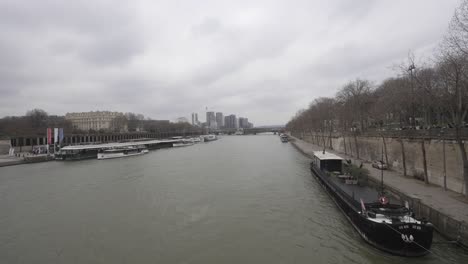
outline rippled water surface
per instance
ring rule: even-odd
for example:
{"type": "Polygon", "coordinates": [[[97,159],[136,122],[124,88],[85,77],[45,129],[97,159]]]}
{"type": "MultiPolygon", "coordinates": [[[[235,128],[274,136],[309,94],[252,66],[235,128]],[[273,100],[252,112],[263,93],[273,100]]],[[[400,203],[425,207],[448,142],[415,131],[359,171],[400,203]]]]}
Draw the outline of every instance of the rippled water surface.
{"type": "Polygon", "coordinates": [[[109,160],[89,160],[73,162],[51,162],[0,168],[0,263],[393,263],[468,263],[468,255],[454,246],[436,243],[443,240],[436,236],[432,254],[421,258],[400,258],[383,253],[365,244],[311,175],[307,159],[289,143],[281,143],[278,137],[273,135],[226,136],[217,141],[195,145],[191,147],[157,150],[143,156],[109,160]]]}

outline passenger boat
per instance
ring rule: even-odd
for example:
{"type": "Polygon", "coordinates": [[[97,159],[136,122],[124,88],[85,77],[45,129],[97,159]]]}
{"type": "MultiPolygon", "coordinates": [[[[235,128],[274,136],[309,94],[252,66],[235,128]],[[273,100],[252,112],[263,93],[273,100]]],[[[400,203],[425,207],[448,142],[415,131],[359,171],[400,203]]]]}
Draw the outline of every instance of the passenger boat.
{"type": "Polygon", "coordinates": [[[102,151],[97,154],[97,159],[106,159],[119,158],[133,156],[141,155],[145,154],[149,152],[147,148],[143,146],[127,146],[129,147],[124,147],[108,149],[102,151]]]}
{"type": "Polygon", "coordinates": [[[285,134],[281,134],[280,136],[281,142],[286,143],[288,142],[288,136],[285,134]]]}
{"type": "Polygon", "coordinates": [[[372,246],[389,253],[402,256],[421,256],[428,253],[432,243],[433,229],[433,225],[425,220],[418,219],[410,209],[406,201],[404,206],[391,201],[381,193],[378,199],[379,192],[369,187],[365,187],[354,185],[346,185],[333,174],[342,175],[343,159],[333,154],[323,151],[316,151],[313,156],[313,160],[311,163],[311,170],[315,176],[363,239],[372,246]]]}

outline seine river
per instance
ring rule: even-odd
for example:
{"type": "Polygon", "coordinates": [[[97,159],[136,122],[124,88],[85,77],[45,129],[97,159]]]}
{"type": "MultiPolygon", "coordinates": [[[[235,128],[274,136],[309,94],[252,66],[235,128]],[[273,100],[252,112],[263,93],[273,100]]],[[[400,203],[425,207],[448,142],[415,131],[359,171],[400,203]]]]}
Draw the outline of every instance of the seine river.
{"type": "Polygon", "coordinates": [[[198,144],[191,147],[157,150],[143,156],[111,160],[89,160],[70,162],[50,162],[0,168],[0,263],[260,263],[468,263],[468,253],[444,242],[436,235],[432,254],[421,258],[400,258],[383,253],[364,243],[310,173],[308,159],[303,156],[289,143],[281,143],[277,135],[257,135],[253,136],[225,136],[214,142],[198,144]]]}

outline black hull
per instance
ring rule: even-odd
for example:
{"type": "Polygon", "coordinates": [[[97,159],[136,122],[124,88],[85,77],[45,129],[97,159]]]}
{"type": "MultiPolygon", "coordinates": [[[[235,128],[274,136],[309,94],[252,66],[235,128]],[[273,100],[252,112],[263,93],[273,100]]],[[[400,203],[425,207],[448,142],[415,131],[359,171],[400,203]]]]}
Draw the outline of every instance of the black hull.
{"type": "Polygon", "coordinates": [[[330,176],[328,176],[311,164],[311,169],[317,179],[325,189],[363,239],[371,245],[383,251],[396,255],[412,257],[422,256],[428,254],[432,243],[433,227],[431,224],[421,223],[422,224],[408,223],[380,223],[371,220],[360,212],[361,205],[332,182],[326,178],[330,176]],[[414,239],[412,242],[407,241],[410,236],[414,239]]]}

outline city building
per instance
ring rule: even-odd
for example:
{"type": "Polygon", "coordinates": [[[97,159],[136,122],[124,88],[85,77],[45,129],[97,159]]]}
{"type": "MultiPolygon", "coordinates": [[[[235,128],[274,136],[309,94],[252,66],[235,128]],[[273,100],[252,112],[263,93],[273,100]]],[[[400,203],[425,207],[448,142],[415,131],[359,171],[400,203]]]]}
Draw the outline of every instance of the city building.
{"type": "Polygon", "coordinates": [[[214,112],[206,112],[206,119],[207,127],[211,129],[217,129],[216,118],[216,116],[214,112]]]}
{"type": "Polygon", "coordinates": [[[239,118],[239,128],[248,128],[248,118],[240,117],[239,118]]]}
{"type": "Polygon", "coordinates": [[[234,129],[238,127],[237,124],[237,120],[236,115],[231,114],[231,115],[226,116],[224,119],[224,127],[227,129],[234,129]]]}
{"type": "Polygon", "coordinates": [[[192,113],[192,123],[190,123],[194,126],[200,126],[200,123],[198,119],[198,113],[192,113]]]}
{"type": "Polygon", "coordinates": [[[224,127],[224,120],[223,113],[219,112],[217,112],[216,115],[216,121],[218,128],[220,128],[224,127]]]}
{"type": "Polygon", "coordinates": [[[68,113],[65,115],[65,119],[70,121],[75,129],[86,131],[93,130],[97,131],[102,130],[110,130],[114,131],[125,132],[128,130],[127,123],[127,119],[124,114],[120,112],[100,111],[90,111],[92,112],[68,113]]]}

